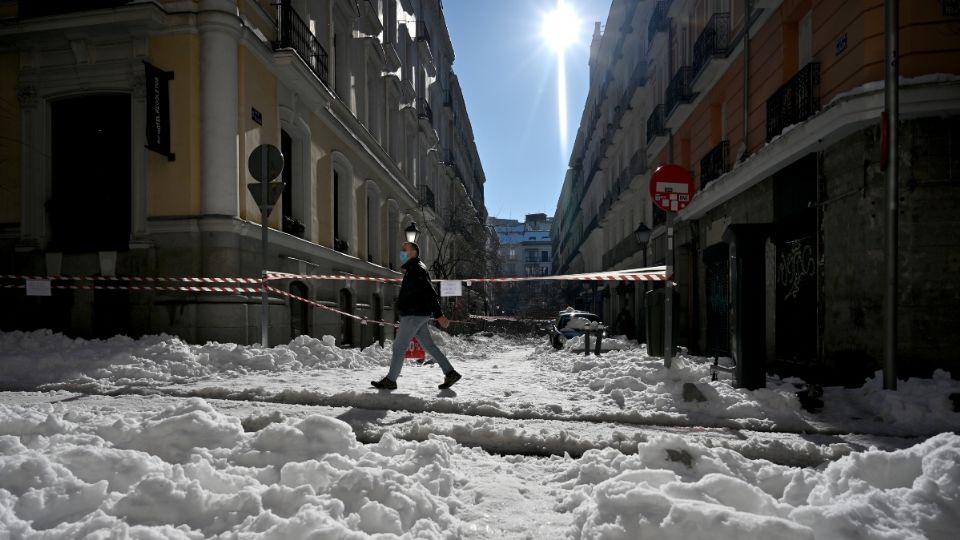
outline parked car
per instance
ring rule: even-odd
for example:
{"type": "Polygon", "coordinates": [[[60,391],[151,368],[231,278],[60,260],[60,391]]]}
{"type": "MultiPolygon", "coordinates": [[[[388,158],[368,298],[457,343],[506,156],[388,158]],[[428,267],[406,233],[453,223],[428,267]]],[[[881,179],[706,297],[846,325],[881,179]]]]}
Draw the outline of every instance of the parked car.
{"type": "Polygon", "coordinates": [[[550,341],[554,348],[561,349],[564,343],[569,339],[582,335],[584,326],[593,323],[600,323],[601,319],[598,315],[584,311],[579,311],[569,308],[559,313],[557,319],[550,331],[550,341]]]}

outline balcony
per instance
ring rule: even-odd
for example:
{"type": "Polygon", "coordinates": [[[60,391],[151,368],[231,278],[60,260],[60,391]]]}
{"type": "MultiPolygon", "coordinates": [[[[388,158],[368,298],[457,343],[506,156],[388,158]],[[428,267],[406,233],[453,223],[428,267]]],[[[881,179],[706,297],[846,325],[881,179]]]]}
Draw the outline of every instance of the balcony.
{"type": "Polygon", "coordinates": [[[692,67],[688,66],[681,66],[671,80],[667,87],[666,93],[665,110],[665,116],[669,117],[680,104],[688,104],[693,100],[692,84],[694,72],[692,67]]]}
{"type": "Polygon", "coordinates": [[[436,212],[436,202],[434,193],[430,187],[424,183],[419,186],[419,195],[418,202],[421,207],[428,207],[436,212]]]}
{"type": "Polygon", "coordinates": [[[630,76],[628,87],[626,93],[628,101],[631,100],[636,91],[644,86],[647,81],[647,60],[644,56],[638,59],[638,60],[630,76]]]}
{"type": "Polygon", "coordinates": [[[816,62],[811,62],[804,67],[785,84],[772,94],[766,103],[766,123],[767,143],[782,132],[786,127],[804,121],[816,113],[820,108],[820,65],[816,62]]]}
{"type": "Polygon", "coordinates": [[[383,26],[379,16],[378,9],[373,0],[360,0],[358,3],[361,11],[360,24],[360,31],[369,36],[378,36],[383,30],[383,26]]]}
{"type": "Polygon", "coordinates": [[[451,108],[453,107],[453,94],[451,88],[446,88],[441,90],[442,96],[442,104],[444,107],[451,108]]]}
{"type": "Polygon", "coordinates": [[[80,2],[76,0],[47,0],[43,1],[31,0],[18,0],[17,5],[17,14],[20,19],[64,14],[83,11],[115,8],[132,2],[132,0],[87,0],[80,2]]]}
{"type": "Polygon", "coordinates": [[[632,233],[624,238],[604,254],[602,260],[602,268],[605,270],[611,270],[615,265],[632,256],[640,251],[640,246],[632,233]]]}
{"type": "Polygon", "coordinates": [[[646,151],[645,147],[636,150],[629,163],[629,171],[631,176],[638,176],[646,173],[648,169],[646,151]]]}
{"type": "Polygon", "coordinates": [[[298,15],[291,5],[280,2],[277,6],[277,40],[272,43],[274,51],[286,49],[291,49],[297,53],[308,67],[313,71],[326,86],[328,82],[328,57],[326,51],[311,31],[308,24],[298,15]]]}
{"type": "Polygon", "coordinates": [[[656,5],[648,25],[648,47],[652,42],[656,34],[660,32],[666,32],[669,30],[670,20],[667,14],[670,6],[670,0],[659,0],[656,5]]]}
{"type": "Polygon", "coordinates": [[[425,23],[419,20],[416,26],[416,41],[421,60],[428,73],[431,77],[436,76],[436,67],[431,49],[431,37],[425,23]]]}
{"type": "Polygon", "coordinates": [[[419,119],[426,121],[428,125],[432,126],[433,118],[432,108],[426,99],[422,98],[418,98],[416,101],[417,105],[417,115],[419,119]]]}
{"type": "Polygon", "coordinates": [[[729,171],[729,142],[724,140],[708,152],[700,161],[700,189],[702,190],[708,183],[729,171]]]}
{"type": "Polygon", "coordinates": [[[667,133],[665,121],[665,104],[659,104],[653,108],[651,115],[648,118],[646,126],[647,144],[649,145],[656,137],[666,135],[667,133]]]}
{"type": "Polygon", "coordinates": [[[731,23],[729,13],[715,13],[710,19],[702,32],[695,42],[693,52],[693,67],[694,77],[699,77],[713,58],[725,58],[730,52],[731,23]]]}

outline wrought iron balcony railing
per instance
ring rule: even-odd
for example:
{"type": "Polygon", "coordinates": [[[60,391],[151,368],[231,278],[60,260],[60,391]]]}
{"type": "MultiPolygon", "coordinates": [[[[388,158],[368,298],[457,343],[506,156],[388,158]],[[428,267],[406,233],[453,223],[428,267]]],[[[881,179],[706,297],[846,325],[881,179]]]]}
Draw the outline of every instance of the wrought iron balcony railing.
{"type": "Polygon", "coordinates": [[[629,88],[627,92],[628,95],[632,95],[637,89],[645,85],[647,81],[647,60],[645,56],[638,59],[638,60],[630,77],[629,84],[629,88]]]}
{"type": "Polygon", "coordinates": [[[632,176],[640,175],[646,173],[648,168],[647,163],[646,148],[640,148],[632,155],[629,165],[629,171],[632,176]]]}
{"type": "Polygon", "coordinates": [[[653,108],[653,110],[647,121],[646,127],[647,143],[649,143],[658,136],[666,135],[666,125],[665,104],[659,104],[653,108]]]}
{"type": "Polygon", "coordinates": [[[724,140],[708,152],[700,161],[700,189],[702,189],[711,181],[729,171],[729,142],[724,140]]]}
{"type": "Polygon", "coordinates": [[[428,30],[425,23],[421,21],[417,23],[416,30],[416,41],[424,41],[432,45],[431,38],[428,30]]]}
{"type": "Polygon", "coordinates": [[[670,0],[659,0],[656,5],[648,25],[648,47],[657,33],[668,31],[670,22],[669,18],[667,14],[670,6],[670,0]]]}
{"type": "Polygon", "coordinates": [[[34,17],[39,17],[64,14],[76,12],[100,9],[114,8],[130,3],[134,0],[85,0],[81,2],[76,0],[47,0],[43,1],[31,0],[17,0],[17,16],[22,19],[34,17]]]}
{"type": "Polygon", "coordinates": [[[418,118],[425,118],[432,124],[433,120],[433,116],[431,107],[429,103],[426,99],[422,98],[417,98],[417,108],[418,118]]]}
{"type": "Polygon", "coordinates": [[[710,60],[716,57],[725,57],[729,52],[731,30],[729,13],[715,13],[710,19],[702,32],[695,42],[693,52],[693,66],[694,76],[698,76],[710,60]]]}
{"type": "Polygon", "coordinates": [[[781,133],[786,127],[806,120],[820,109],[820,65],[816,62],[811,62],[805,66],[785,84],[772,94],[766,103],[766,130],[768,142],[781,133]]]}
{"type": "Polygon", "coordinates": [[[429,207],[434,210],[436,209],[436,202],[434,193],[430,187],[424,183],[419,186],[419,201],[421,206],[429,207]]]}
{"type": "Polygon", "coordinates": [[[610,270],[618,263],[640,251],[640,246],[632,233],[625,237],[603,255],[602,262],[602,266],[604,270],[610,270]]]}
{"type": "Polygon", "coordinates": [[[671,80],[667,87],[665,104],[665,116],[669,117],[677,106],[682,103],[691,103],[693,96],[692,88],[693,74],[693,68],[689,66],[681,66],[671,80]]]}
{"type": "Polygon", "coordinates": [[[327,84],[328,68],[328,55],[316,37],[311,31],[309,26],[296,12],[288,2],[276,3],[277,13],[277,40],[272,43],[274,50],[287,49],[293,49],[324,84],[327,84]]]}

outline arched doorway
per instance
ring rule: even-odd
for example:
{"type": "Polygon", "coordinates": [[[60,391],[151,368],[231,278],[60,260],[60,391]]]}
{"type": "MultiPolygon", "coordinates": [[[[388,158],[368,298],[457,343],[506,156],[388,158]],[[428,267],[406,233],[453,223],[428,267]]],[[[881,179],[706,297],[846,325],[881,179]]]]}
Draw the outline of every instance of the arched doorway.
{"type": "MultiPolygon", "coordinates": [[[[353,319],[345,315],[340,315],[340,347],[347,347],[352,346],[354,341],[353,336],[353,319]]],[[[341,289],[339,297],[339,309],[346,313],[353,314],[353,309],[352,292],[348,289],[341,289]]]]}
{"type": "MultiPolygon", "coordinates": [[[[301,335],[309,335],[309,306],[304,302],[294,298],[289,298],[291,339],[295,338],[301,335]]],[[[290,294],[302,298],[309,298],[307,286],[303,282],[295,281],[290,284],[289,289],[290,294]]]]}

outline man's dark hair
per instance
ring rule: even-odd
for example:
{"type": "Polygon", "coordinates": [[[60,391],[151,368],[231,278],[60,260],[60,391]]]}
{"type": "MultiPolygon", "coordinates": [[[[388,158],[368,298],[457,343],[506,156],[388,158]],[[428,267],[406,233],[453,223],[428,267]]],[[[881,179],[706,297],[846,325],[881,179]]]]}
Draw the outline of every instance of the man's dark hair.
{"type": "Polygon", "coordinates": [[[420,249],[417,243],[407,241],[409,242],[404,242],[404,245],[410,245],[416,252],[417,256],[419,256],[420,250],[420,249]]]}

